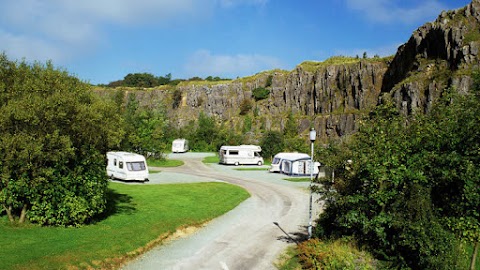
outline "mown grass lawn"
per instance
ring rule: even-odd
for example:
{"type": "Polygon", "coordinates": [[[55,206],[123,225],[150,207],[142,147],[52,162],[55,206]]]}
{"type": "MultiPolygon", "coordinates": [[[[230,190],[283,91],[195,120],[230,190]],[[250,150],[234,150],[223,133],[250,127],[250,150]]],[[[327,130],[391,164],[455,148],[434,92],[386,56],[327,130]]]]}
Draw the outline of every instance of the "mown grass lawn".
{"type": "Polygon", "coordinates": [[[162,159],[164,160],[151,159],[147,159],[147,165],[150,167],[177,167],[183,165],[184,163],[184,162],[180,160],[162,159]]]}
{"type": "MultiPolygon", "coordinates": [[[[210,163],[219,163],[219,157],[217,153],[216,155],[212,156],[208,156],[203,159],[202,162],[207,164],[210,163]]],[[[264,165],[271,165],[271,161],[267,160],[265,160],[264,165]]]]}
{"type": "Polygon", "coordinates": [[[203,159],[202,162],[207,164],[210,163],[219,163],[219,156],[217,155],[213,155],[215,156],[208,156],[203,159]]]}
{"type": "Polygon", "coordinates": [[[311,181],[310,178],[306,177],[290,177],[288,178],[283,178],[283,180],[284,180],[292,182],[309,182],[311,181]]]}
{"type": "Polygon", "coordinates": [[[0,269],[43,269],[108,268],[118,265],[127,259],[143,252],[150,246],[161,241],[167,236],[182,227],[197,226],[227,212],[249,197],[249,193],[239,187],[224,183],[204,183],[165,185],[127,185],[119,183],[110,183],[108,214],[95,224],[77,228],[40,227],[36,225],[26,225],[12,226],[4,216],[0,216],[0,242],[2,246],[0,250],[0,269]]]}

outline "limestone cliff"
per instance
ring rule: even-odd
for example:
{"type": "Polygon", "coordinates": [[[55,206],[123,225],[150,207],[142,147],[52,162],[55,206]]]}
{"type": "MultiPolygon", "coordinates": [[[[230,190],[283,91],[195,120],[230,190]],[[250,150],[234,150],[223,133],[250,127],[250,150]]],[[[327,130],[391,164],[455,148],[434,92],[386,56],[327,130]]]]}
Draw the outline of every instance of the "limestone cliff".
{"type": "Polygon", "coordinates": [[[395,56],[388,58],[359,59],[343,57],[338,57],[322,62],[304,62],[291,71],[276,70],[263,72],[253,76],[224,82],[185,82],[175,86],[165,87],[160,89],[136,90],[137,96],[144,103],[161,102],[167,105],[170,119],[179,126],[183,126],[191,120],[195,120],[201,111],[214,118],[236,130],[242,130],[243,119],[248,116],[253,122],[252,131],[258,134],[260,130],[283,130],[288,114],[292,113],[298,121],[298,133],[306,135],[311,126],[315,127],[320,138],[343,136],[357,130],[357,119],[377,105],[382,95],[391,95],[404,113],[427,112],[436,98],[448,87],[455,87],[465,92],[471,85],[471,72],[479,66],[480,17],[480,0],[475,0],[467,6],[457,10],[444,12],[433,22],[425,24],[416,30],[405,44],[400,46],[395,56]],[[254,90],[261,87],[270,91],[267,98],[256,101],[252,94],[254,90]]]}
{"type": "Polygon", "coordinates": [[[383,76],[387,68],[387,62],[379,58],[378,60],[356,60],[350,63],[336,64],[331,65],[307,62],[300,65],[291,72],[279,71],[264,72],[248,78],[243,78],[227,83],[216,84],[192,83],[177,86],[177,90],[181,91],[182,97],[181,106],[170,110],[171,116],[181,125],[196,116],[202,111],[208,115],[213,116],[223,122],[231,122],[232,127],[241,123],[241,106],[244,101],[252,104],[251,114],[257,126],[268,130],[273,129],[282,130],[288,114],[293,113],[299,121],[299,133],[307,132],[312,124],[318,130],[320,137],[335,136],[340,136],[353,132],[356,128],[355,122],[359,114],[366,112],[376,105],[381,88],[383,76]],[[264,87],[270,90],[269,97],[255,102],[251,92],[258,87],[264,87]],[[266,86],[269,79],[271,84],[266,86]]]}
{"type": "Polygon", "coordinates": [[[398,105],[405,113],[409,114],[416,111],[427,112],[433,102],[442,92],[446,87],[455,87],[462,91],[467,91],[471,84],[470,74],[472,70],[478,68],[479,60],[480,25],[480,0],[473,0],[470,4],[463,8],[453,11],[443,12],[434,22],[428,23],[417,29],[406,43],[399,48],[384,77],[382,92],[387,92],[391,94],[398,105]]]}

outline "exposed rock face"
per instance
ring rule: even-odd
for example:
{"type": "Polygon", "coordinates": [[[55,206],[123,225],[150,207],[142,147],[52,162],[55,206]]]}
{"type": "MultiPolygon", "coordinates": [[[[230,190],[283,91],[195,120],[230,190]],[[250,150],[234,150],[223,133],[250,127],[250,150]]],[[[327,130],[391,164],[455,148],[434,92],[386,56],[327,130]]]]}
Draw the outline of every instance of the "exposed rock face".
{"type": "Polygon", "coordinates": [[[415,31],[407,43],[401,46],[389,64],[385,59],[372,59],[328,65],[321,63],[312,68],[302,64],[291,72],[277,71],[266,72],[247,78],[242,78],[231,82],[214,84],[202,82],[179,85],[172,89],[137,91],[137,97],[145,103],[162,102],[168,105],[171,117],[180,127],[197,118],[201,111],[234,129],[241,130],[246,107],[251,108],[246,112],[253,121],[253,130],[282,130],[285,126],[287,117],[291,112],[298,121],[299,133],[306,135],[311,126],[315,127],[320,138],[343,136],[354,132],[357,128],[357,120],[375,106],[384,94],[390,94],[404,113],[427,112],[446,87],[454,87],[466,92],[472,84],[471,70],[479,67],[480,29],[480,0],[474,0],[468,6],[454,11],[443,12],[436,21],[426,24],[415,31]],[[265,87],[271,91],[267,99],[255,101],[252,95],[253,89],[265,87]],[[174,91],[181,91],[180,106],[169,106],[174,103],[174,91]]]}
{"type": "Polygon", "coordinates": [[[398,50],[384,77],[382,92],[390,92],[394,97],[398,105],[407,115],[416,111],[427,112],[434,101],[446,87],[455,87],[464,92],[471,86],[471,80],[469,76],[461,75],[460,70],[468,70],[479,65],[479,46],[480,0],[475,0],[463,8],[448,12],[443,11],[436,21],[426,24],[415,31],[407,43],[401,46],[398,50]]]}
{"type": "Polygon", "coordinates": [[[239,122],[240,114],[240,107],[245,100],[251,103],[258,125],[268,129],[283,129],[287,117],[290,112],[299,118],[299,132],[308,131],[311,125],[318,129],[320,137],[341,136],[353,132],[356,128],[355,120],[360,113],[367,111],[377,104],[378,96],[380,92],[383,75],[387,68],[387,63],[380,61],[359,61],[352,64],[341,64],[321,67],[312,72],[304,70],[301,65],[289,73],[282,72],[259,74],[250,81],[240,79],[227,84],[178,86],[185,101],[181,107],[170,111],[173,119],[179,119],[179,124],[198,115],[202,111],[208,115],[212,115],[223,121],[239,122]],[[265,86],[269,76],[271,76],[270,94],[268,99],[256,101],[252,98],[252,91],[256,88],[265,86]]]}

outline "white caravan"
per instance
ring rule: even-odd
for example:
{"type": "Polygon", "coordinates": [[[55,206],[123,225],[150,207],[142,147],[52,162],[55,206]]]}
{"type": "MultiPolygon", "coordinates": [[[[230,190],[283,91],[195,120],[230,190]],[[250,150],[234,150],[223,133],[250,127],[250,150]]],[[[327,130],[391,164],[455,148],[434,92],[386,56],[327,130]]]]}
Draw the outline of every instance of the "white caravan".
{"type": "Polygon", "coordinates": [[[295,160],[305,158],[310,158],[308,154],[295,152],[282,152],[275,155],[272,161],[271,166],[269,170],[269,172],[276,172],[280,173],[282,168],[281,169],[282,161],[287,159],[288,160],[295,160]]]}
{"type": "MultiPolygon", "coordinates": [[[[306,157],[308,158],[292,159],[286,159],[282,160],[281,167],[281,173],[292,176],[306,176],[311,175],[312,163],[310,157],[306,157]]],[[[319,172],[320,163],[314,161],[313,166],[313,175],[317,175],[319,172]]]]}
{"type": "Polygon", "coordinates": [[[188,140],[184,139],[175,139],[172,143],[172,153],[184,153],[188,151],[189,149],[188,144],[188,140]]]}
{"type": "Polygon", "coordinates": [[[259,165],[263,165],[264,161],[260,154],[261,150],[261,146],[251,145],[242,145],[238,146],[221,146],[219,153],[220,164],[232,164],[237,166],[240,165],[254,164],[259,165]]]}
{"type": "Polygon", "coordinates": [[[107,153],[107,169],[106,167],[107,175],[112,179],[118,179],[128,181],[128,180],[137,181],[148,181],[149,175],[148,169],[145,157],[141,155],[133,153],[125,152],[118,152],[112,151],[107,153]]]}

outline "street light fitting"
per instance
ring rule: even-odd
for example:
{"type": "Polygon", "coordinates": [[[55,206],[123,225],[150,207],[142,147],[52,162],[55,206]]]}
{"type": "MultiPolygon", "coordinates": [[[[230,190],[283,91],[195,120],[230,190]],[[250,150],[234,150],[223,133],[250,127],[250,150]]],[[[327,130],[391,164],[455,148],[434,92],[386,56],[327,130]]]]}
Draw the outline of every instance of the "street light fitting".
{"type": "Polygon", "coordinates": [[[316,140],[316,132],[314,128],[312,128],[309,134],[310,140],[312,143],[316,140]]]}

